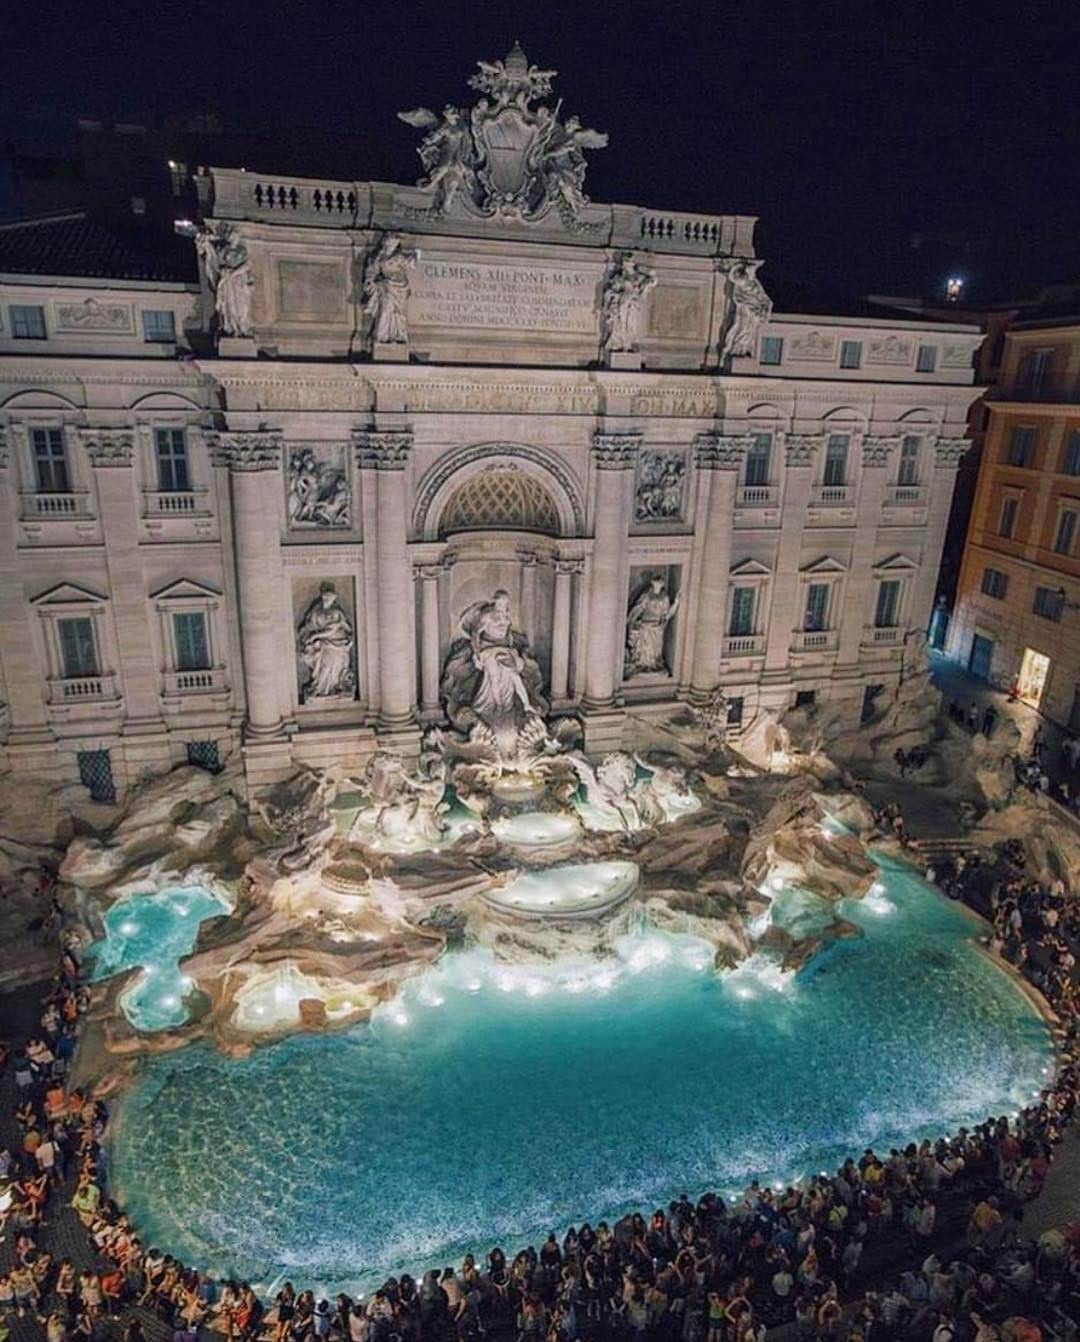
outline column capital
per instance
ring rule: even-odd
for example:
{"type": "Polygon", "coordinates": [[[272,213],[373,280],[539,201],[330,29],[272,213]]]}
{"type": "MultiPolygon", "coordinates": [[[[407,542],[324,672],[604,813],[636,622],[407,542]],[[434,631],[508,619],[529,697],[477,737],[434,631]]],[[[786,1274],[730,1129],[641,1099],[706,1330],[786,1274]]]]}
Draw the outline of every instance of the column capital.
{"type": "Polygon", "coordinates": [[[713,432],[699,434],[694,440],[694,459],[698,470],[714,470],[737,471],[741,466],[753,434],[725,435],[713,432]]]}
{"type": "Polygon", "coordinates": [[[555,575],[569,576],[584,573],[584,559],[580,557],[566,559],[557,559],[554,565],[555,575]]]}
{"type": "Polygon", "coordinates": [[[279,430],[260,429],[207,433],[206,438],[211,451],[211,457],[214,465],[227,466],[231,472],[247,473],[280,470],[283,437],[279,430]]]}
{"type": "Polygon", "coordinates": [[[353,435],[357,466],[362,469],[389,470],[403,470],[413,447],[414,436],[411,430],[396,429],[392,430],[356,430],[353,435]]]}
{"type": "Polygon", "coordinates": [[[935,466],[939,468],[957,468],[961,459],[971,447],[971,440],[967,438],[938,438],[934,446],[934,454],[935,466]]]}
{"type": "Polygon", "coordinates": [[[593,459],[598,470],[627,470],[635,467],[642,436],[640,432],[611,433],[599,430],[593,433],[592,448],[593,459]]]}
{"type": "Polygon", "coordinates": [[[785,439],[785,449],[786,465],[790,467],[806,467],[812,465],[818,453],[824,448],[825,435],[804,435],[788,434],[785,439]]]}
{"type": "Polygon", "coordinates": [[[440,577],[446,570],[446,565],[441,561],[431,563],[422,563],[414,566],[414,573],[425,582],[437,582],[440,577]]]}
{"type": "Polygon", "coordinates": [[[862,448],[862,466],[867,467],[887,467],[890,455],[900,444],[900,436],[868,436],[863,439],[862,448]]]}
{"type": "Polygon", "coordinates": [[[120,428],[79,428],[77,432],[79,440],[87,452],[93,467],[98,468],[129,467],[133,464],[134,457],[135,437],[134,431],[120,428]]]}

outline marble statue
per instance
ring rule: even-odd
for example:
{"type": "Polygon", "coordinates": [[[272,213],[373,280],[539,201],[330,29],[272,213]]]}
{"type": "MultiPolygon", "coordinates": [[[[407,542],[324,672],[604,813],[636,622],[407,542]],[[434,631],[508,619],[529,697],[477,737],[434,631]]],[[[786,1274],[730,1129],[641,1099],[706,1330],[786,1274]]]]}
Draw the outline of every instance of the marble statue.
{"type": "Polygon", "coordinates": [[[584,756],[574,752],[567,757],[585,790],[587,807],[581,812],[590,828],[615,829],[632,832],[665,823],[696,808],[699,804],[690,788],[685,771],[677,766],[659,766],[623,751],[608,753],[594,768],[584,756]]]}
{"type": "Polygon", "coordinates": [[[370,337],[373,344],[402,344],[408,342],[407,305],[409,293],[409,272],[416,263],[417,255],[415,250],[403,247],[400,235],[389,233],[384,235],[379,245],[370,256],[366,265],[362,295],[363,309],[370,323],[370,337]]]}
{"type": "Polygon", "coordinates": [[[376,844],[384,843],[399,851],[436,847],[448,828],[444,818],[450,807],[445,798],[447,786],[447,766],[445,760],[437,756],[422,757],[418,771],[410,775],[399,756],[387,751],[377,751],[369,760],[360,784],[364,800],[350,827],[349,838],[376,844]]]}
{"type": "Polygon", "coordinates": [[[349,525],[350,501],[347,475],[338,463],[318,459],[313,448],[306,446],[291,449],[288,464],[288,485],[287,502],[290,527],[345,527],[349,525]]]}
{"type": "Polygon", "coordinates": [[[612,264],[605,281],[602,302],[602,351],[605,355],[637,349],[641,333],[644,296],[656,284],[656,277],[650,269],[635,262],[629,254],[623,253],[612,264]]]}
{"type": "Polygon", "coordinates": [[[665,660],[664,645],[666,629],[678,609],[678,596],[671,598],[665,579],[659,575],[653,575],[631,606],[627,620],[626,645],[624,672],[627,677],[646,672],[671,672],[665,660]]]}
{"type": "Polygon", "coordinates": [[[731,287],[731,300],[732,316],[721,347],[721,361],[736,356],[747,356],[753,354],[758,330],[771,316],[772,302],[756,275],[762,261],[735,260],[730,267],[727,274],[731,287]]]}
{"type": "Polygon", "coordinates": [[[219,225],[215,228],[204,227],[195,234],[195,244],[213,297],[220,334],[233,337],[249,337],[251,333],[252,288],[254,283],[246,244],[237,236],[234,225],[219,225]]]}
{"type": "Polygon", "coordinates": [[[641,456],[635,502],[635,518],[639,521],[671,520],[681,518],[683,510],[683,498],[686,463],[684,455],[680,452],[642,451],[641,456]]]}
{"type": "Polygon", "coordinates": [[[479,71],[468,83],[484,96],[469,112],[448,104],[440,116],[424,106],[397,113],[404,122],[426,132],[418,150],[426,172],[417,185],[432,193],[431,214],[444,214],[457,202],[470,213],[487,217],[499,213],[533,220],[553,208],[571,229],[588,201],[583,185],[587,165],[584,150],[606,147],[608,135],[586,127],[574,116],[561,123],[558,105],[554,110],[538,101],[550,94],[555,71],[532,66],[517,43],[503,61],[479,62],[479,71]]]}
{"type": "Polygon", "coordinates": [[[353,660],[355,638],[352,625],[338,597],[333,582],[325,581],[320,584],[319,595],[308,605],[297,631],[297,651],[302,670],[302,699],[307,699],[352,695],[355,688],[353,660]]]}
{"type": "Polygon", "coordinates": [[[463,634],[451,646],[442,672],[442,692],[451,725],[468,735],[470,742],[485,746],[505,765],[519,760],[523,751],[547,737],[543,719],[549,707],[542,694],[541,670],[530,650],[527,635],[513,627],[509,593],[500,589],[489,600],[472,603],[463,613],[459,624],[463,634]]]}

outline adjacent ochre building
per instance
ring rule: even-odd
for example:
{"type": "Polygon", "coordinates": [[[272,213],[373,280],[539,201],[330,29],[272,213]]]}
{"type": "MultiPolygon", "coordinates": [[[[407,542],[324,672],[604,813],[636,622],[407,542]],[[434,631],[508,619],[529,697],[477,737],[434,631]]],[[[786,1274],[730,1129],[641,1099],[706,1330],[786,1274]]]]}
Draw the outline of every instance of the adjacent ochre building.
{"type": "Polygon", "coordinates": [[[947,652],[979,676],[1003,688],[1015,688],[1021,697],[1056,721],[1080,729],[1080,317],[1059,315],[1018,322],[1006,334],[1001,382],[988,405],[990,416],[947,652]]]}
{"type": "Polygon", "coordinates": [[[581,191],[586,159],[606,138],[546,110],[547,77],[513,53],[476,77],[484,96],[473,110],[406,114],[424,136],[422,185],[320,181],[214,168],[200,178],[205,217],[187,228],[200,258],[199,283],[134,277],[122,258],[82,264],[77,219],[0,229],[0,656],[3,767],[87,783],[99,795],[187,758],[210,766],[241,746],[249,782],[259,787],[302,764],[358,766],[381,743],[414,749],[420,723],[441,717],[441,670],[466,606],[506,590],[515,624],[538,655],[553,711],[579,714],[590,750],[617,744],[628,714],[656,714],[724,688],[735,732],[761,711],[811,699],[846,702],[857,721],[866,695],[897,678],[905,632],[926,627],[970,401],[976,328],[892,317],[776,313],[757,278],[752,218],[590,203],[581,191]]]}

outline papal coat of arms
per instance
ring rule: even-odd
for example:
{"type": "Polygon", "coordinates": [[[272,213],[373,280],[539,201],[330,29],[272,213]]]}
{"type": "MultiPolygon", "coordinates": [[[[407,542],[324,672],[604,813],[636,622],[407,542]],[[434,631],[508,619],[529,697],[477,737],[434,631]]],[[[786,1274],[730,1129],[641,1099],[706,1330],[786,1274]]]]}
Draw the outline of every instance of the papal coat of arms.
{"type": "Polygon", "coordinates": [[[555,71],[532,66],[517,43],[504,61],[478,62],[479,71],[468,83],[485,96],[469,111],[448,104],[441,116],[423,107],[399,113],[401,120],[428,131],[418,149],[426,173],[417,184],[432,193],[431,213],[444,214],[458,202],[469,212],[485,216],[503,214],[537,220],[553,208],[571,225],[588,201],[583,189],[586,168],[585,149],[606,147],[607,135],[583,126],[575,116],[560,121],[561,102],[553,109],[538,100],[549,95],[555,71]]]}

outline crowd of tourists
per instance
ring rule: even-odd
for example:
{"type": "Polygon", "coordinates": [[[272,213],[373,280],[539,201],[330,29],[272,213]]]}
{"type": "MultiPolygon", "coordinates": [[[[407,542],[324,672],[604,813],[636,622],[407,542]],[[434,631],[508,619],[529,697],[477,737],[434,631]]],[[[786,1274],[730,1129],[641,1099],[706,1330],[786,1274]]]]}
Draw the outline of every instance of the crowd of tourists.
{"type": "Polygon", "coordinates": [[[1024,972],[1049,1000],[1061,1022],[1061,1066],[1038,1100],[1014,1116],[1000,1116],[944,1139],[863,1154],[794,1188],[750,1186],[733,1202],[708,1193],[694,1203],[686,1194],[650,1214],[584,1223],[509,1258],[501,1248],[415,1279],[403,1273],[367,1297],[325,1299],[286,1283],[265,1302],[247,1282],[217,1282],[144,1242],[107,1191],[106,1104],[66,1084],[77,1035],[88,1001],[75,939],[65,933],[56,899],[49,914],[64,944],[59,969],[36,1035],[0,1056],[13,1075],[15,1102],[0,1163],[0,1342],[12,1333],[59,1342],[195,1340],[201,1330],[215,1330],[231,1342],[471,1342],[489,1336],[527,1342],[599,1342],[608,1338],[650,1342],[756,1342],[776,1327],[800,1342],[822,1339],[840,1342],[1041,1342],[1072,1342],[1080,1309],[1080,1225],[1049,1233],[1034,1244],[1023,1239],[1023,1206],[1044,1184],[1055,1149],[1080,1098],[1080,1007],[1074,951],[1080,940],[1080,902],[1069,898],[1061,881],[1048,889],[1024,877],[1018,845],[994,863],[958,860],[929,873],[952,897],[966,899],[991,919],[993,948],[1024,972]],[[49,1252],[48,1224],[75,1216],[84,1236],[79,1265],[49,1252]]]}

